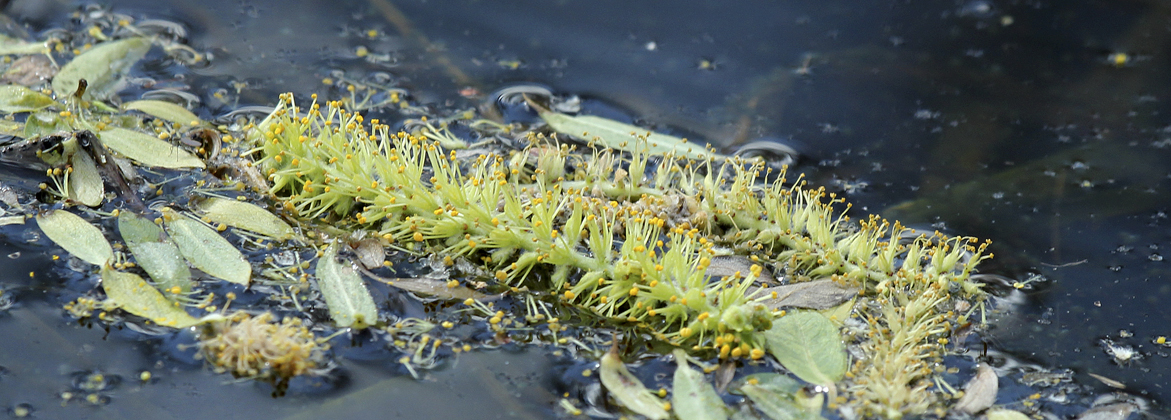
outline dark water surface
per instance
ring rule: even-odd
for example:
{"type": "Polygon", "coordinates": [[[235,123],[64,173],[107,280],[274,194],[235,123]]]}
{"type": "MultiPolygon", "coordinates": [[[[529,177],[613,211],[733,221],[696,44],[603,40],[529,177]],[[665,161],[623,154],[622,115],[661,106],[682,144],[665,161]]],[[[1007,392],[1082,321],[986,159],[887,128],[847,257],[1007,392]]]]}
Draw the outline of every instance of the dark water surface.
{"type": "MultiPolygon", "coordinates": [[[[840,192],[864,212],[880,213],[905,223],[994,240],[996,257],[984,270],[1018,279],[1040,274],[1015,314],[1001,320],[988,336],[992,346],[1047,367],[1074,369],[1078,381],[1104,394],[1113,390],[1088,377],[1089,372],[1126,383],[1128,392],[1146,395],[1162,405],[1171,400],[1171,350],[1153,343],[1160,336],[1171,336],[1170,211],[1171,115],[1168,110],[1171,39],[1171,7],[1160,1],[780,1],[776,2],[478,1],[159,1],[107,1],[115,12],[182,22],[192,45],[216,55],[211,67],[193,70],[187,82],[205,98],[218,88],[232,92],[230,104],[208,100],[208,113],[222,114],[237,105],[271,105],[277,92],[309,93],[329,89],[320,81],[340,69],[357,78],[384,71],[441,108],[473,106],[498,87],[530,81],[605,102],[649,125],[726,147],[760,138],[782,139],[806,153],[799,167],[815,183],[840,192]],[[1102,339],[1137,349],[1141,357],[1121,364],[1103,350],[1102,339]],[[371,52],[363,58],[355,54],[359,45],[371,52]]],[[[542,352],[480,352],[460,356],[457,368],[432,372],[424,382],[345,360],[349,381],[331,393],[273,400],[266,388],[247,382],[224,386],[225,378],[176,361],[123,334],[72,326],[50,295],[62,279],[43,248],[31,247],[25,227],[5,227],[3,254],[22,252],[0,267],[0,285],[17,291],[17,305],[0,316],[0,406],[30,403],[40,418],[420,418],[551,417],[556,396],[550,388],[557,370],[542,352]],[[77,373],[96,370],[122,376],[101,408],[59,398],[77,373]],[[136,375],[149,368],[156,377],[144,385],[136,375]]],[[[35,33],[64,23],[77,3],[15,0],[5,11],[35,33]]]]}

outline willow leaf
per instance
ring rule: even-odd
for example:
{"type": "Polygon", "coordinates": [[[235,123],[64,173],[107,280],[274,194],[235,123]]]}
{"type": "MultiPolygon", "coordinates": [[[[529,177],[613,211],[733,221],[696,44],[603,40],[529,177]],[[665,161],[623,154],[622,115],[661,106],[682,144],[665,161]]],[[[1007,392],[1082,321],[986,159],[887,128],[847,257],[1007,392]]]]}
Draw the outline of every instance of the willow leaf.
{"type": "Polygon", "coordinates": [[[447,281],[424,278],[380,278],[378,280],[390,286],[400,289],[424,295],[437,297],[445,299],[454,299],[458,300],[473,299],[478,300],[490,297],[490,295],[484,294],[463,286],[459,286],[451,287],[447,281]]]}
{"type": "Polygon", "coordinates": [[[688,366],[686,353],[681,349],[676,349],[673,353],[678,366],[674,374],[673,381],[672,409],[680,420],[726,420],[728,417],[725,405],[711,384],[707,383],[703,373],[688,366]]]}
{"type": "Polygon", "coordinates": [[[19,55],[42,54],[48,54],[50,50],[46,42],[30,42],[2,35],[0,35],[0,55],[19,55]]]}
{"type": "Polygon", "coordinates": [[[100,206],[104,199],[104,183],[95,163],[88,153],[79,150],[71,156],[72,171],[68,175],[68,189],[67,193],[69,198],[84,205],[92,207],[100,206]]]}
{"type": "Polygon", "coordinates": [[[113,252],[109,243],[99,229],[80,217],[70,212],[63,210],[55,210],[36,216],[38,225],[48,238],[71,254],[86,262],[97,265],[103,265],[113,259],[113,252]]]}
{"type": "Polygon", "coordinates": [[[141,37],[134,37],[100,44],[76,57],[59,71],[52,81],[51,85],[53,90],[59,98],[74,94],[78,87],[78,80],[83,79],[89,82],[83,100],[104,99],[117,90],[123,76],[131,66],[142,58],[150,48],[151,40],[141,37]]]}
{"type": "Polygon", "coordinates": [[[20,122],[14,121],[9,121],[5,119],[0,119],[0,134],[16,137],[22,137],[24,133],[24,124],[20,122]]]}
{"type": "Polygon", "coordinates": [[[131,273],[116,271],[105,265],[101,271],[102,286],[108,298],[118,307],[133,314],[146,318],[159,325],[177,328],[184,328],[199,324],[200,320],[188,314],[177,302],[173,302],[167,299],[156,289],[140,277],[131,273]]]}
{"type": "Polygon", "coordinates": [[[202,160],[184,150],[154,136],[124,128],[112,127],[98,133],[101,140],[106,147],[146,166],[170,168],[201,168],[205,166],[202,160]]]}
{"type": "Polygon", "coordinates": [[[271,212],[253,204],[234,200],[213,197],[202,200],[195,205],[200,214],[213,222],[222,223],[237,228],[246,230],[278,240],[284,240],[292,238],[294,234],[292,227],[271,212]]]}
{"type": "Polygon", "coordinates": [[[67,123],[61,120],[58,113],[54,112],[50,112],[46,110],[30,114],[27,118],[24,125],[22,137],[26,139],[33,139],[43,136],[63,132],[71,131],[72,129],[67,123]]]}
{"type": "Polygon", "coordinates": [[[745,395],[753,402],[755,407],[774,420],[813,420],[822,419],[819,407],[807,407],[800,402],[796,396],[802,386],[797,381],[783,375],[770,373],[752,375],[748,377],[738,391],[745,395]]]}
{"type": "Polygon", "coordinates": [[[815,384],[830,386],[843,378],[847,368],[847,356],[837,327],[828,319],[819,313],[810,311],[798,311],[774,320],[772,329],[765,332],[768,349],[784,367],[803,380],[815,384]]]}
{"type": "Polygon", "coordinates": [[[328,247],[317,263],[316,270],[317,283],[330,313],[331,317],[339,327],[351,327],[357,329],[363,329],[377,321],[377,310],[373,299],[360,276],[350,263],[338,263],[337,258],[337,243],[328,247]]]}
{"type": "Polygon", "coordinates": [[[129,212],[120,212],[118,219],[118,225],[120,234],[135,257],[137,262],[152,278],[160,290],[168,293],[173,287],[178,287],[182,293],[189,292],[194,284],[191,278],[191,274],[186,262],[180,253],[178,247],[170,240],[162,229],[152,221],[129,212]]]}
{"type": "Polygon", "coordinates": [[[167,231],[185,259],[198,269],[212,276],[234,283],[248,285],[251,274],[251,267],[240,252],[217,232],[196,220],[177,214],[172,211],[164,211],[164,218],[167,231]]]}
{"type": "Polygon", "coordinates": [[[663,403],[634,376],[624,365],[613,348],[601,358],[599,376],[602,383],[619,404],[634,412],[653,420],[666,419],[670,417],[669,413],[664,409],[663,403]]]}
{"type": "Polygon", "coordinates": [[[647,136],[646,145],[649,149],[649,153],[657,155],[666,155],[672,153],[679,157],[701,160],[720,157],[706,148],[704,144],[688,142],[680,138],[664,134],[652,132],[647,129],[596,116],[584,115],[572,116],[541,109],[540,117],[554,130],[559,133],[576,137],[603,147],[632,152],[638,144],[635,136],[647,136]]]}
{"type": "Polygon", "coordinates": [[[26,87],[17,85],[4,85],[0,87],[0,111],[9,113],[28,112],[42,109],[57,104],[52,98],[40,92],[32,90],[26,87]]]}
{"type": "Polygon", "coordinates": [[[1031,418],[1018,411],[1006,409],[993,409],[995,410],[989,410],[985,415],[986,420],[1028,420],[1031,418]]]}
{"type": "Polygon", "coordinates": [[[196,115],[183,106],[169,102],[156,100],[139,100],[125,103],[120,107],[124,110],[135,110],[160,119],[185,126],[190,125],[197,125],[202,122],[196,115]]]}

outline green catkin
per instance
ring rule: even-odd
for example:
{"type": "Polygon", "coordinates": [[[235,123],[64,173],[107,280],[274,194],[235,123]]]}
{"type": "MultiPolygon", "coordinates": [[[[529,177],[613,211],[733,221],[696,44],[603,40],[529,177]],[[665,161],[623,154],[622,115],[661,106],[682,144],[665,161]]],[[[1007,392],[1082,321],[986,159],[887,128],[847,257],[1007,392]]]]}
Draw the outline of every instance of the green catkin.
{"type": "Polygon", "coordinates": [[[666,157],[653,171],[644,150],[623,158],[606,149],[581,162],[564,148],[541,141],[511,157],[483,154],[462,164],[426,136],[390,131],[387,125],[365,125],[360,115],[343,110],[338,102],[300,110],[286,93],[274,113],[249,132],[274,195],[298,216],[311,219],[326,217],[337,226],[370,230],[401,243],[429,246],[433,252],[485,262],[499,282],[520,286],[534,268],[550,269],[553,289],[562,300],[613,320],[637,326],[661,341],[700,352],[740,347],[739,355],[757,360],[765,355],[763,333],[781,313],[766,309],[752,284],[760,272],[759,266],[737,278],[711,279],[704,275],[718,243],[781,266],[794,282],[827,277],[861,289],[875,304],[858,306],[853,315],[869,324],[869,332],[857,339],[870,360],[857,362],[846,379],[848,394],[870,414],[886,416],[925,412],[943,397],[923,398],[932,376],[931,363],[941,354],[958,314],[946,312],[954,289],[968,299],[981,300],[982,290],[967,279],[974,266],[983,259],[987,243],[976,245],[974,238],[925,237],[899,242],[908,229],[874,217],[855,223],[832,207],[842,201],[821,189],[805,189],[802,182],[786,186],[783,177],[769,184],[758,184],[763,165],[736,161],[687,161],[666,157]],[[567,161],[577,168],[572,179],[564,179],[567,161]]]}

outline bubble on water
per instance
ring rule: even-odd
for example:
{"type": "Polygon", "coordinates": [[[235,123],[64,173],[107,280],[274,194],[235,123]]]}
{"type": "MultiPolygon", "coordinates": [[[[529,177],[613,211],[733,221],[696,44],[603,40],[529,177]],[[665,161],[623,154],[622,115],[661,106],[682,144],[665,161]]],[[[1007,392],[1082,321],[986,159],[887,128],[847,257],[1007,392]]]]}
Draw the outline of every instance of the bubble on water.
{"type": "Polygon", "coordinates": [[[35,410],[31,404],[25,403],[18,403],[10,408],[9,412],[13,417],[18,418],[25,418],[31,416],[35,410]]]}
{"type": "Polygon", "coordinates": [[[974,18],[986,18],[994,16],[996,13],[996,9],[994,5],[991,1],[983,0],[974,0],[966,3],[961,7],[957,13],[958,16],[974,18]]]}
{"type": "Polygon", "coordinates": [[[1159,254],[1155,253],[1153,253],[1148,257],[1150,261],[1156,262],[1160,262],[1163,261],[1163,257],[1159,254]]]}

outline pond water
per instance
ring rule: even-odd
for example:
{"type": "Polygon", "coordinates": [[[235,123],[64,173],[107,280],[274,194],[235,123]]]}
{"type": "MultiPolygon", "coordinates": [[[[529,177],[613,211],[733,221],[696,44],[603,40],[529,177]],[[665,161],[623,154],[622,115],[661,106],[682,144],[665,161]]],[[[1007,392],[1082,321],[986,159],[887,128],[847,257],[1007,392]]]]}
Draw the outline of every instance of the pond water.
{"type": "MultiPolygon", "coordinates": [[[[1171,349],[1155,343],[1171,333],[1171,260],[1168,184],[1171,180],[1171,117],[1167,108],[1171,11],[1161,1],[851,1],[729,2],[521,1],[185,1],[107,1],[117,13],[175,21],[187,27],[190,44],[215,55],[210,67],[193,69],[180,81],[205,98],[207,116],[221,115],[239,106],[273,104],[277,92],[311,93],[330,89],[321,82],[342,72],[351,78],[390,74],[425,100],[445,108],[476,106],[498,88],[521,82],[537,83],[599,103],[598,109],[627,115],[648,127],[710,141],[722,149],[766,137],[787,143],[804,153],[797,166],[812,182],[844,195],[860,213],[877,213],[913,225],[993,240],[996,256],[982,270],[1020,280],[1039,275],[985,337],[991,347],[1044,367],[1073,369],[1077,381],[1101,394],[1116,391],[1088,374],[1111,378],[1160,405],[1171,400],[1171,349]],[[1121,362],[1106,351],[1109,347],[1130,346],[1140,355],[1121,362]],[[222,89],[228,100],[211,100],[222,89]]],[[[553,385],[568,368],[540,350],[461,354],[457,368],[439,369],[419,382],[374,362],[342,361],[352,367],[343,385],[330,392],[272,399],[267,388],[246,382],[223,386],[225,381],[127,334],[75,326],[61,314],[54,296],[68,280],[24,229],[5,228],[0,284],[16,291],[18,304],[0,317],[0,337],[37,337],[26,345],[0,344],[0,405],[30,404],[41,418],[199,418],[209,416],[266,418],[551,417],[557,397],[553,385]],[[111,404],[62,403],[60,394],[74,388],[78,371],[120,376],[108,392],[111,404]],[[146,369],[155,376],[144,384],[137,376],[146,369]]],[[[64,24],[79,5],[69,1],[8,1],[6,13],[34,34],[64,24]]]]}

